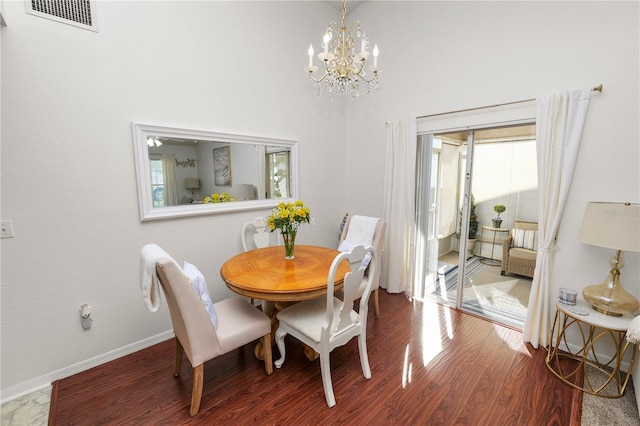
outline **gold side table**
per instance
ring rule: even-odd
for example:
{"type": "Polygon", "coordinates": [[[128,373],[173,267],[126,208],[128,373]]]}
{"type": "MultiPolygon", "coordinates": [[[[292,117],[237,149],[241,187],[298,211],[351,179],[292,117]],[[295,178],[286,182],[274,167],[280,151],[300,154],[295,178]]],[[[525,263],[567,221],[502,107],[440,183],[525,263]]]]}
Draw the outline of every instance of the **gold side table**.
{"type": "Polygon", "coordinates": [[[579,299],[575,307],[556,302],[557,310],[551,334],[548,353],[545,362],[550,371],[557,377],[573,387],[593,395],[610,398],[617,398],[622,396],[630,377],[636,354],[637,346],[626,341],[625,336],[633,316],[627,314],[621,317],[608,316],[594,310],[583,300],[579,299]],[[572,350],[567,341],[566,333],[570,329],[580,336],[582,345],[572,350]],[[632,350],[629,370],[625,373],[620,370],[622,361],[628,349],[632,350]],[[603,373],[604,380],[590,376],[587,370],[588,365],[603,373]],[[607,348],[613,347],[614,353],[610,357],[596,352],[596,346],[607,348]],[[580,371],[584,373],[584,382],[582,386],[577,384],[580,371]],[[578,361],[578,364],[566,362],[567,359],[578,361]],[[589,315],[580,315],[580,309],[589,315]],[[563,350],[559,350],[562,344],[563,350]]]}

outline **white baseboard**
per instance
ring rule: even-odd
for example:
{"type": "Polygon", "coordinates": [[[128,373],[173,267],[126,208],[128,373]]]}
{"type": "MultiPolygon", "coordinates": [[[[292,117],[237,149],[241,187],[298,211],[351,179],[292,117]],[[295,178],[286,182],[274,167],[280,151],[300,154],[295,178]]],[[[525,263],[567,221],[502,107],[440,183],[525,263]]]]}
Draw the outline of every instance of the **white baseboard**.
{"type": "Polygon", "coordinates": [[[59,380],[122,357],[173,338],[174,335],[172,329],[159,334],[91,358],[68,366],[4,389],[0,390],[0,405],[12,400],[33,392],[40,390],[51,385],[54,381],[59,380]]]}

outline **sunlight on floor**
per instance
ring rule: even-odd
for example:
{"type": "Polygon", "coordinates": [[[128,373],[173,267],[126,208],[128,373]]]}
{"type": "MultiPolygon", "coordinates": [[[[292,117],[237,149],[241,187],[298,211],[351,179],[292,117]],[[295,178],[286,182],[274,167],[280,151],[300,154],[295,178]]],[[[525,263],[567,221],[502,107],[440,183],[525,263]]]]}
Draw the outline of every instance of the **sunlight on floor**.
{"type": "MultiPolygon", "coordinates": [[[[448,300],[448,296],[447,291],[446,282],[444,274],[440,275],[439,274],[439,279],[437,280],[438,292],[438,296],[439,296],[445,300],[448,300]]],[[[435,291],[434,294],[436,294],[435,291]]]]}
{"type": "Polygon", "coordinates": [[[412,363],[409,362],[410,345],[406,345],[405,352],[404,360],[402,378],[402,388],[406,388],[409,383],[411,383],[412,373],[412,363]]]}
{"type": "MultiPolygon", "coordinates": [[[[427,366],[442,350],[442,336],[438,333],[434,333],[433,328],[424,326],[421,340],[423,356],[423,366],[427,366]]],[[[423,324],[439,324],[438,309],[438,305],[431,303],[423,303],[422,317],[423,324]]]]}
{"type": "MultiPolygon", "coordinates": [[[[443,351],[443,339],[453,339],[453,329],[451,313],[450,309],[431,302],[425,303],[416,299],[414,301],[414,308],[420,309],[422,328],[422,334],[420,344],[422,351],[422,364],[424,368],[431,363],[435,357],[443,351]],[[444,322],[446,329],[446,336],[443,336],[440,326],[441,323],[440,316],[444,316],[444,322]]],[[[411,383],[413,367],[410,357],[411,348],[409,343],[405,348],[402,378],[402,387],[405,388],[411,383]]]]}
{"type": "MultiPolygon", "coordinates": [[[[427,366],[443,349],[442,342],[445,337],[441,335],[439,327],[436,333],[433,328],[424,326],[421,342],[423,350],[423,366],[427,366]]],[[[453,330],[450,310],[442,307],[434,303],[423,303],[422,310],[422,318],[423,324],[440,324],[440,310],[445,317],[445,321],[447,333],[446,339],[453,339],[453,330]]]]}
{"type": "MultiPolygon", "coordinates": [[[[486,259],[475,256],[467,260],[462,297],[461,309],[521,330],[524,326],[531,287],[531,278],[519,276],[505,276],[501,275],[499,264],[492,264],[486,259]]],[[[454,260],[445,255],[439,258],[437,271],[425,274],[425,279],[430,285],[422,290],[420,301],[437,300],[453,307],[457,302],[458,293],[457,286],[458,277],[457,265],[450,263],[454,260]]]]}
{"type": "Polygon", "coordinates": [[[532,356],[523,343],[523,339],[521,335],[517,340],[514,340],[514,336],[512,332],[503,326],[497,324],[493,324],[493,326],[495,333],[511,350],[519,352],[522,355],[524,355],[530,358],[532,356]]]}

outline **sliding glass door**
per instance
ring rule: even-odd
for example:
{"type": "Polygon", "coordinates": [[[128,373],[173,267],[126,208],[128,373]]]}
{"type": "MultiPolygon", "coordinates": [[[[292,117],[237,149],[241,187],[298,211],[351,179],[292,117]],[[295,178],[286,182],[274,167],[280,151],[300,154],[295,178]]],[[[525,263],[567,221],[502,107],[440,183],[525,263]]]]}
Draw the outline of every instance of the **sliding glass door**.
{"type": "MultiPolygon", "coordinates": [[[[422,297],[436,296],[448,303],[455,304],[458,297],[458,290],[456,286],[456,277],[460,274],[464,274],[464,256],[466,240],[459,240],[461,230],[457,228],[463,224],[464,210],[459,207],[461,196],[464,192],[464,185],[470,183],[467,179],[460,181],[461,172],[467,165],[471,167],[471,162],[462,161],[466,156],[460,154],[460,142],[453,143],[437,135],[422,135],[419,139],[417,198],[417,270],[415,295],[422,297]],[[459,243],[463,245],[461,251],[459,243]]],[[[470,173],[463,172],[462,176],[470,176],[470,173]]]]}
{"type": "Polygon", "coordinates": [[[439,159],[439,153],[433,150],[434,135],[426,135],[418,137],[418,151],[417,166],[420,171],[417,177],[416,188],[416,203],[417,207],[416,218],[416,276],[414,280],[415,286],[413,295],[418,298],[428,297],[437,291],[438,276],[433,272],[437,270],[439,243],[435,233],[435,224],[437,220],[437,203],[438,195],[436,191],[437,185],[437,174],[439,159]]]}
{"type": "Polygon", "coordinates": [[[418,219],[416,295],[435,298],[456,307],[469,310],[520,327],[525,315],[530,282],[524,277],[501,276],[503,241],[507,239],[516,220],[537,221],[537,187],[535,145],[535,125],[523,125],[473,129],[419,135],[417,198],[418,219]],[[500,213],[503,225],[495,225],[496,205],[506,205],[506,210],[500,213]]]}

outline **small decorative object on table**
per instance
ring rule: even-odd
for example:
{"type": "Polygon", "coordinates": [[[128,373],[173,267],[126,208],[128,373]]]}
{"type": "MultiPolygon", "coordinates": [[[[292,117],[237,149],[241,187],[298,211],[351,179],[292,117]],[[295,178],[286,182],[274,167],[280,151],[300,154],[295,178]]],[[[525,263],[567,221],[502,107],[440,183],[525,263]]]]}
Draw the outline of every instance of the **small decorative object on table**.
{"type": "Polygon", "coordinates": [[[209,196],[205,197],[203,201],[205,204],[212,203],[219,203],[226,202],[237,201],[236,197],[234,197],[230,196],[227,192],[222,192],[221,194],[215,193],[213,193],[209,196]]]}
{"type": "Polygon", "coordinates": [[[271,213],[267,218],[267,224],[271,232],[279,230],[283,238],[285,247],[285,259],[294,259],[294,254],[295,238],[299,227],[301,223],[313,223],[313,219],[308,208],[304,206],[303,202],[299,200],[292,203],[280,203],[277,207],[273,209],[271,213]]]}
{"type": "Polygon", "coordinates": [[[560,288],[559,291],[558,301],[566,305],[576,305],[577,297],[577,292],[573,290],[566,288],[560,288]]]}
{"type": "Polygon", "coordinates": [[[494,211],[497,213],[497,216],[492,219],[493,224],[494,228],[500,228],[502,221],[503,221],[500,215],[502,212],[506,211],[506,206],[505,206],[501,204],[497,204],[493,206],[494,211]]]}

